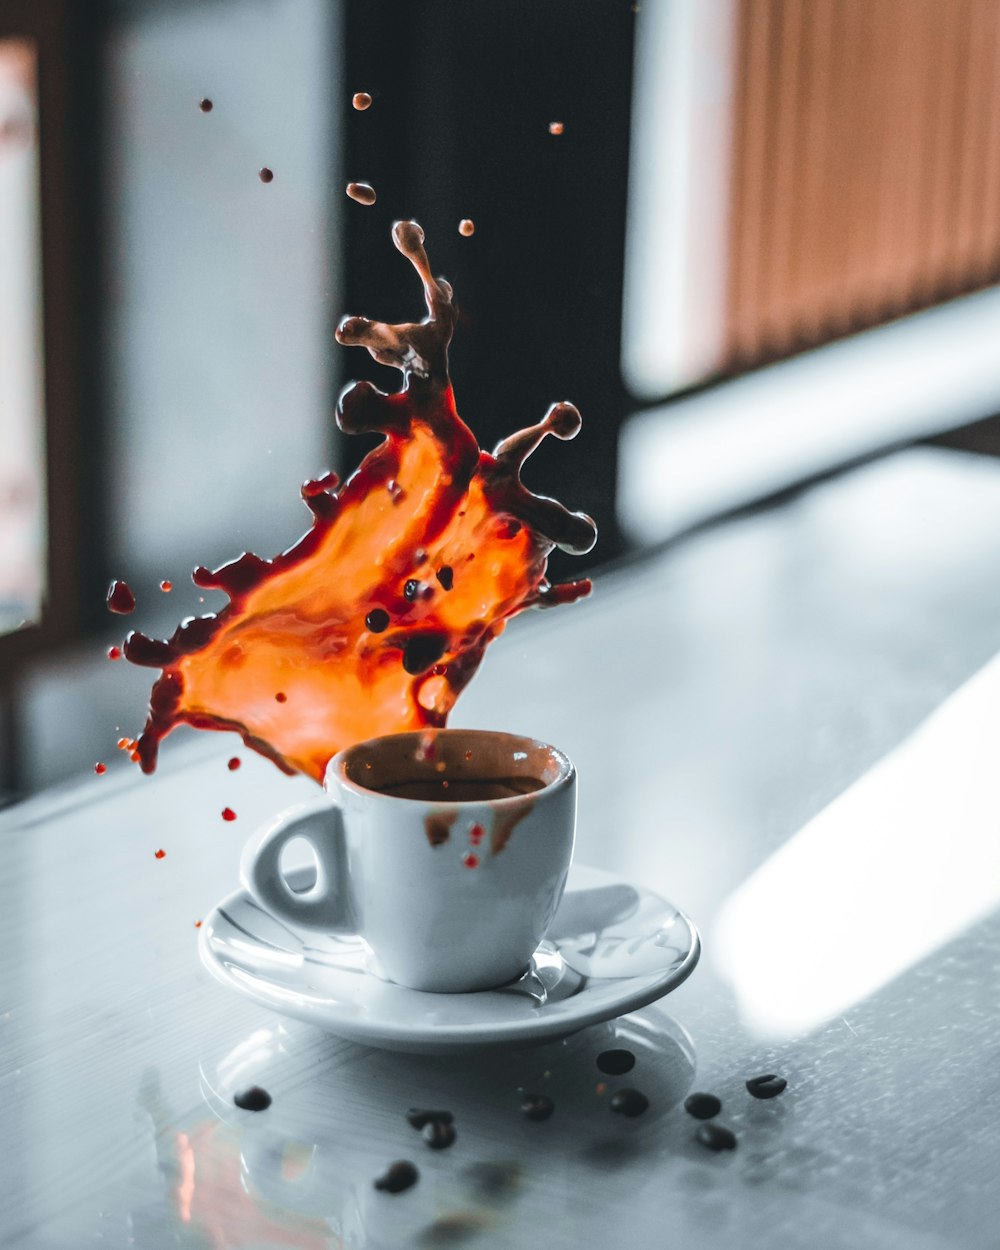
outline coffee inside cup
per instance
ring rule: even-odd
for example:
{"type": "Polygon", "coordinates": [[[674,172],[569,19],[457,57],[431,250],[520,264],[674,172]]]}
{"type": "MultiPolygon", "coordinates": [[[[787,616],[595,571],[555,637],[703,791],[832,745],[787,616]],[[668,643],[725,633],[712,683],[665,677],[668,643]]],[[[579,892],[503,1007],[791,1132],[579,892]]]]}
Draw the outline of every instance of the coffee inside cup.
{"type": "Polygon", "coordinates": [[[567,775],[570,765],[563,753],[534,739],[469,730],[450,730],[398,734],[379,740],[376,746],[364,743],[346,753],[342,766],[342,777],[366,790],[397,798],[438,803],[485,802],[534,794],[567,775]]]}

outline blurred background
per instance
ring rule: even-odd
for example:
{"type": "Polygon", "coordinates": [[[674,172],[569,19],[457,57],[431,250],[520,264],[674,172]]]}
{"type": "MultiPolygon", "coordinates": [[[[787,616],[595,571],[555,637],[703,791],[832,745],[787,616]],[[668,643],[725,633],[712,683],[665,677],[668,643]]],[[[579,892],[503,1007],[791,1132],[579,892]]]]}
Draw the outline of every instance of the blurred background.
{"type": "MultiPolygon", "coordinates": [[[[82,772],[138,728],[151,674],[106,658],[124,630],[104,606],[110,579],[125,578],[140,598],[134,624],[156,634],[223,601],[190,585],[191,567],[220,564],[247,549],[269,556],[291,544],[309,522],[297,487],[329,466],[346,473],[368,446],[337,434],[332,415],[340,387],[356,376],[393,388],[396,376],[334,342],[333,328],[346,311],[397,321],[421,315],[420,289],[388,238],[395,217],[422,222],[433,267],[453,281],[462,311],[451,360],[460,410],[486,448],[565,398],[581,407],[585,429],[569,448],[542,448],[525,474],[529,484],[595,516],[602,535],[588,562],[616,566],[918,440],[989,457],[1000,444],[1000,5],[986,0],[482,0],[131,0],[83,5],[65,0],[7,0],[0,9],[0,802],[82,772]],[[370,181],[379,199],[367,208],[344,197],[347,181],[370,181]],[[371,93],[371,109],[351,108],[356,91],[371,93]]],[[[554,576],[578,575],[582,562],[556,558],[554,576]]]]}

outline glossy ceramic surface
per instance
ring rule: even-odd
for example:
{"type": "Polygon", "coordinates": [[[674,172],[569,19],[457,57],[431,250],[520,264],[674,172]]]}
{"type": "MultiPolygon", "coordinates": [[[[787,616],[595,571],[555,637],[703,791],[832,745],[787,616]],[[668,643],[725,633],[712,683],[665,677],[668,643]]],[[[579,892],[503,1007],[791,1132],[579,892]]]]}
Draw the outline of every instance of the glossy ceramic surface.
{"type": "MultiPolygon", "coordinates": [[[[199,950],[207,969],[226,985],[283,1014],[313,1023],[339,1036],[370,1045],[413,1052],[442,1053],[467,1047],[533,1043],[564,1036],[585,1026],[639,1008],[667,994],[689,976],[698,961],[700,944],[696,928],[682,912],[655,894],[607,873],[574,865],[547,939],[540,945],[524,975],[497,990],[458,994],[428,993],[404,988],[378,976],[367,945],[357,937],[338,938],[297,930],[265,912],[243,889],[218,904],[202,925],[199,950]]],[[[307,890],[313,870],[299,869],[292,886],[307,890]]]]}

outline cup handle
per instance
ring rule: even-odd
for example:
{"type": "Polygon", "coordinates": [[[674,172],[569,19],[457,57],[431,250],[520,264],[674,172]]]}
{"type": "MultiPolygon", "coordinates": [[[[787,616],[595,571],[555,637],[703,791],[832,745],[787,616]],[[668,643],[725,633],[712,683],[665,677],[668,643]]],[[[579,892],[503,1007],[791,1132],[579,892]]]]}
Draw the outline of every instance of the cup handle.
{"type": "Polygon", "coordinates": [[[288,809],[262,828],[245,847],[241,860],[240,875],[245,888],[262,907],[273,915],[301,928],[317,929],[329,933],[351,933],[351,909],[348,893],[347,853],[342,812],[336,804],[325,796],[288,809]],[[284,847],[294,838],[303,838],[312,848],[317,862],[317,881],[311,889],[303,893],[292,891],[281,870],[280,859],[284,847]]]}

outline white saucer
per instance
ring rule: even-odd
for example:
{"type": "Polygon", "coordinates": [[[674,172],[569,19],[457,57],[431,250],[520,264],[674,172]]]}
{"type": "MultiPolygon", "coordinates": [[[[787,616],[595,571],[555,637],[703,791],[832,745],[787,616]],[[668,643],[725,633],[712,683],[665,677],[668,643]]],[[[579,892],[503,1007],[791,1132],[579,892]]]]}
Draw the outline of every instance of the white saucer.
{"type": "MultiPolygon", "coordinates": [[[[662,997],[688,977],[698,961],[701,941],[693,924],[682,912],[655,894],[602,871],[573,865],[562,902],[546,939],[539,947],[527,972],[518,980],[496,990],[464,994],[427,993],[404,988],[375,975],[367,946],[359,937],[327,938],[294,930],[262,909],[241,888],[217,905],[201,925],[199,945],[202,962],[217,979],[267,1007],[353,1041],[392,1050],[438,1054],[478,1046],[531,1044],[568,1035],[586,1026],[633,1011],[662,997]]],[[[289,874],[293,889],[308,889],[311,869],[289,874]]]]}

